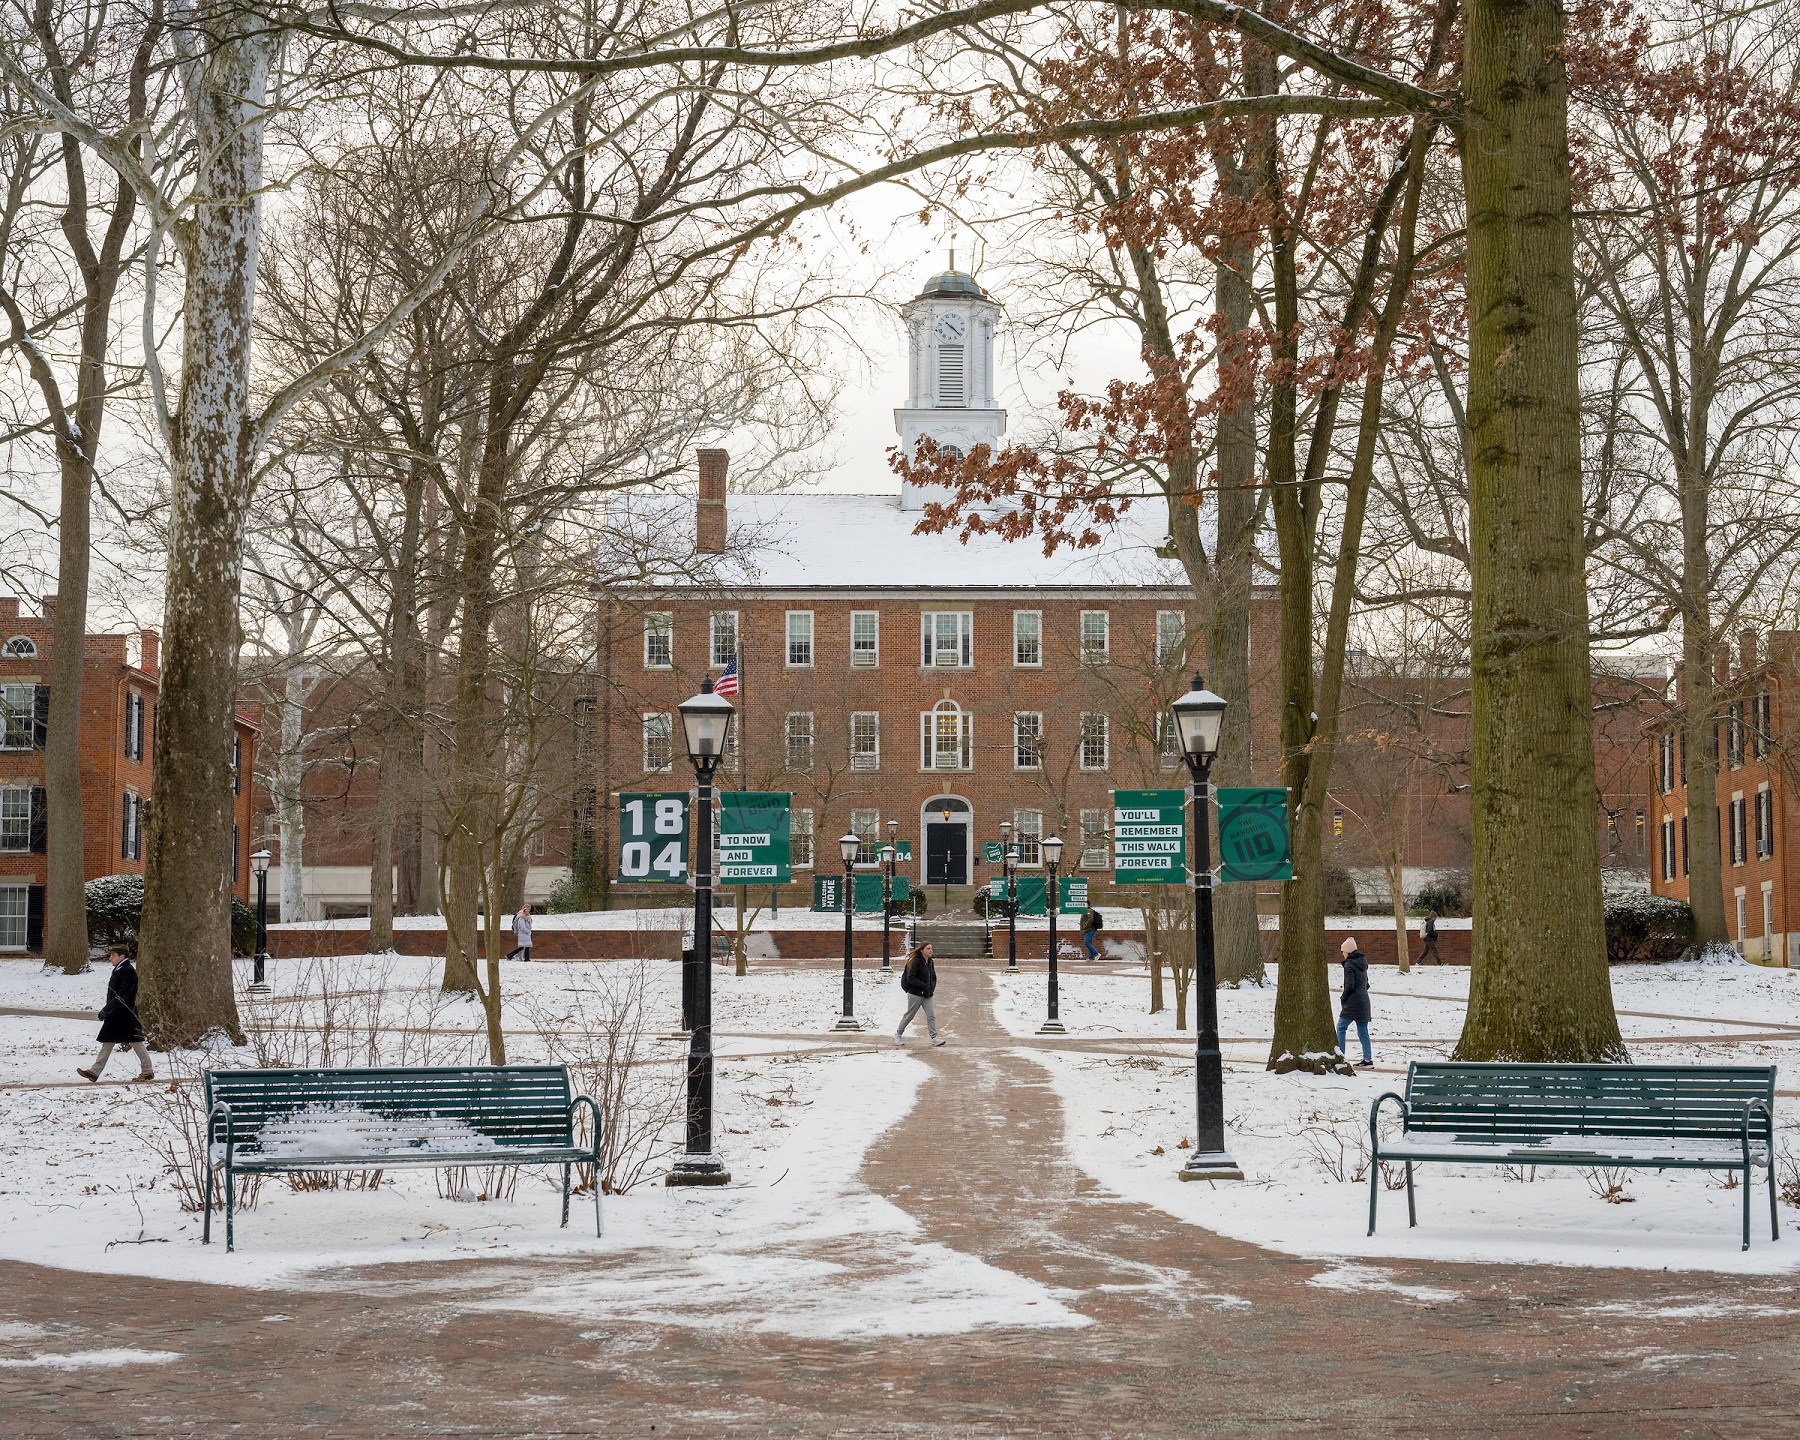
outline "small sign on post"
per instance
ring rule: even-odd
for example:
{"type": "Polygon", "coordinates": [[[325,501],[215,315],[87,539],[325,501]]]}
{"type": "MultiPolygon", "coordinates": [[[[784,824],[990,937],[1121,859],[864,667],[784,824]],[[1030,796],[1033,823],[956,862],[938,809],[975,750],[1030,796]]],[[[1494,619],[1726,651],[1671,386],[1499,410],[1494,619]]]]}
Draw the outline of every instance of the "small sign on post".
{"type": "Polygon", "coordinates": [[[1269,787],[1218,788],[1221,879],[1224,883],[1287,880],[1292,878],[1291,846],[1286,789],[1269,787]]]}
{"type": "Polygon", "coordinates": [[[989,863],[1000,863],[1003,859],[1003,848],[1000,842],[988,841],[982,843],[981,848],[983,861],[989,863]]]}

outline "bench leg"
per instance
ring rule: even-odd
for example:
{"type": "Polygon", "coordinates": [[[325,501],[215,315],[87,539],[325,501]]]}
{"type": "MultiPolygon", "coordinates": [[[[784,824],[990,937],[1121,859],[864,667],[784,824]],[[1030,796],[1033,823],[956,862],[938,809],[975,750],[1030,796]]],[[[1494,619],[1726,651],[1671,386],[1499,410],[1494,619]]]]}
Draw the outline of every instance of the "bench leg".
{"type": "Polygon", "coordinates": [[[1774,1164],[1773,1144],[1771,1144],[1769,1171],[1769,1196],[1772,1240],[1779,1240],[1777,1201],[1777,1179],[1774,1164]]]}
{"type": "Polygon", "coordinates": [[[563,1168],[561,1228],[567,1228],[569,1221],[570,1189],[571,1177],[571,1165],[565,1161],[563,1168]]]}
{"type": "Polygon", "coordinates": [[[1408,1161],[1405,1168],[1406,1174],[1406,1184],[1409,1218],[1409,1228],[1417,1228],[1413,1173],[1413,1163],[1408,1161]]]}
{"type": "Polygon", "coordinates": [[[596,1162],[594,1187],[595,1199],[596,1234],[597,1238],[603,1236],[602,1193],[602,1188],[598,1162],[596,1162]]]}
{"type": "Polygon", "coordinates": [[[1376,1220],[1379,1189],[1379,1160],[1371,1157],[1370,1166],[1370,1176],[1369,1219],[1368,1236],[1374,1236],[1376,1228],[1376,1220]]]}
{"type": "Polygon", "coordinates": [[[1750,1228],[1751,1218],[1750,1193],[1752,1186],[1752,1176],[1750,1167],[1746,1165],[1744,1172],[1743,1221],[1741,1250],[1746,1251],[1750,1248],[1750,1228]]]}
{"type": "Polygon", "coordinates": [[[209,1156],[206,1162],[203,1192],[203,1244],[210,1244],[211,1217],[214,1182],[213,1167],[209,1156]]]}
{"type": "Polygon", "coordinates": [[[234,1224],[235,1204],[234,1173],[228,1159],[225,1170],[225,1198],[227,1249],[228,1254],[234,1252],[234,1224]]]}

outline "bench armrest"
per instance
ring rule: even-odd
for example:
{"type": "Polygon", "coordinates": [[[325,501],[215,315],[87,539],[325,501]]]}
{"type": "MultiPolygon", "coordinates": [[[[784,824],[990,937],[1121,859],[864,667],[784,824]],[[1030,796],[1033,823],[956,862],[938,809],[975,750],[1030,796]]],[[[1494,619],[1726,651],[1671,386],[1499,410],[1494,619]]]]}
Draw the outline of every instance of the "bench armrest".
{"type": "Polygon", "coordinates": [[[1751,1134],[1751,1115],[1759,1111],[1767,1122],[1769,1151],[1768,1160],[1772,1171],[1775,1163],[1772,1107],[1769,1102],[1759,1097],[1747,1101],[1743,1107],[1742,1124],[1742,1143],[1744,1160],[1747,1173],[1750,1160],[1751,1134]]]}
{"type": "Polygon", "coordinates": [[[1371,1145],[1371,1159],[1379,1158],[1378,1118],[1383,1103],[1391,1101],[1400,1107],[1403,1126],[1410,1115],[1410,1107],[1406,1099],[1397,1093],[1389,1091],[1379,1095],[1371,1105],[1369,1125],[1371,1145]]]}
{"type": "MultiPolygon", "coordinates": [[[[589,1096],[584,1094],[574,1097],[569,1103],[568,1109],[572,1140],[574,1133],[574,1113],[577,1107],[585,1104],[591,1112],[594,1132],[593,1145],[594,1162],[597,1168],[600,1162],[601,1150],[602,1126],[601,1116],[597,1103],[589,1096]]],[[[596,1173],[595,1184],[599,1185],[599,1177],[596,1173]]]]}
{"type": "MultiPolygon", "coordinates": [[[[234,1132],[234,1123],[229,1105],[221,1100],[214,1100],[211,1111],[207,1111],[207,1165],[212,1166],[212,1118],[223,1112],[225,1116],[225,1163],[230,1166],[230,1153],[238,1141],[234,1132]]],[[[1751,1121],[1745,1120],[1746,1126],[1751,1121]]]]}

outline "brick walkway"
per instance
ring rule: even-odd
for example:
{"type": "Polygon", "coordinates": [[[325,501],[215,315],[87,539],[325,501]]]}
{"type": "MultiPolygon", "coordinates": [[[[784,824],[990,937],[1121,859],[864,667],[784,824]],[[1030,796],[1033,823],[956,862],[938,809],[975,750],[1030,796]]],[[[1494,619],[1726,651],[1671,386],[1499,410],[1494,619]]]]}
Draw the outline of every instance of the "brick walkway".
{"type": "MultiPolygon", "coordinates": [[[[398,1268],[341,1276],[299,1292],[246,1291],[0,1265],[5,1354],[123,1347],[180,1354],[168,1364],[86,1370],[0,1369],[0,1426],[9,1435],[920,1435],[1793,1436],[1800,1400],[1793,1336],[1800,1305],[1792,1280],[1384,1262],[1366,1277],[1390,1288],[1349,1291],[1307,1283],[1329,1268],[1219,1238],[1105,1194],[1061,1158],[1061,1112],[1041,1068],[1002,1044],[977,967],[946,969],[939,1012],[969,1047],[917,1051],[933,1069],[910,1116],[871,1150],[863,1177],[920,1221],[928,1238],[1047,1284],[1094,1324],[1080,1330],[995,1330],[897,1341],[798,1341],[729,1323],[713,1329],[565,1320],[556,1315],[470,1308],[488,1294],[578,1277],[593,1261],[398,1268]],[[31,1341],[15,1325],[49,1327],[31,1341]]],[[[875,1270],[886,1258],[879,1234],[830,1258],[875,1270]]]]}

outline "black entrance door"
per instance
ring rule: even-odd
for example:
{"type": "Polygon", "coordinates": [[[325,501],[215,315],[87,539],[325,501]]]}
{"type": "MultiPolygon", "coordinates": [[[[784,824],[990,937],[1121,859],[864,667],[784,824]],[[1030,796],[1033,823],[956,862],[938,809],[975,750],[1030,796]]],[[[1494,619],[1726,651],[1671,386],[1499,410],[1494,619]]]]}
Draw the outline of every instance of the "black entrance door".
{"type": "Polygon", "coordinates": [[[939,822],[926,824],[927,883],[938,885],[947,884],[958,885],[966,884],[967,868],[967,826],[939,822]]]}

